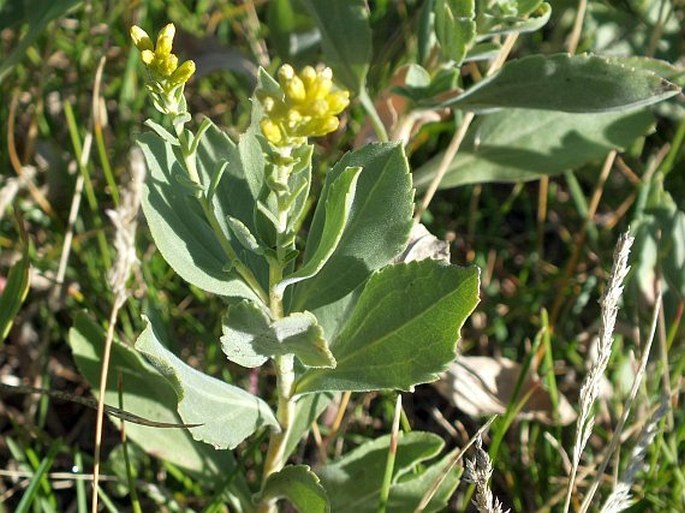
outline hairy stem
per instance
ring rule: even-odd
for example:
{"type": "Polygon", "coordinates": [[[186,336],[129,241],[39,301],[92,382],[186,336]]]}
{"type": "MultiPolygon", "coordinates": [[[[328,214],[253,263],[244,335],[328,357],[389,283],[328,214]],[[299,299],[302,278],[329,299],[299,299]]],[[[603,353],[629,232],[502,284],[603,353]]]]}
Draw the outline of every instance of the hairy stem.
{"type": "MultiPolygon", "coordinates": [[[[295,416],[295,402],[293,398],[295,381],[294,354],[276,355],[274,360],[277,382],[277,396],[278,402],[276,416],[281,429],[279,432],[272,432],[263,469],[263,485],[270,475],[281,470],[287,462],[286,444],[295,416]]],[[[276,253],[276,258],[270,262],[269,281],[269,305],[272,317],[276,319],[283,318],[284,311],[281,293],[276,293],[276,285],[282,280],[287,256],[292,247],[293,243],[288,241],[289,203],[285,197],[279,197],[276,253]]],[[[258,507],[258,513],[276,513],[276,500],[262,500],[258,507]]],[[[292,165],[279,166],[277,174],[279,180],[287,185],[288,177],[292,171],[292,165]]]]}

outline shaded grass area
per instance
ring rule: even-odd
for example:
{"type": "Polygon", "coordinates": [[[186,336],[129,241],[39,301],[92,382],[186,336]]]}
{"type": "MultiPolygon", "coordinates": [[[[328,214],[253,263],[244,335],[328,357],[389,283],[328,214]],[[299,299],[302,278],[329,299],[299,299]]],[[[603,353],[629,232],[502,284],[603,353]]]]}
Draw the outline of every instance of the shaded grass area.
{"type": "MultiPolygon", "coordinates": [[[[186,57],[198,61],[199,74],[188,89],[192,112],[205,114],[235,135],[247,125],[256,64],[269,65],[260,49],[276,45],[266,3],[256,2],[261,25],[256,25],[249,5],[218,1],[197,3],[144,1],[137,4],[86,2],[46,24],[0,83],[2,98],[0,156],[2,190],[14,179],[19,189],[11,203],[30,235],[31,289],[0,352],[0,380],[7,385],[28,385],[87,397],[91,390],[76,369],[66,340],[76,314],[84,309],[104,327],[112,300],[105,277],[113,259],[112,228],[105,211],[117,206],[121,187],[127,183],[130,151],[145,119],[157,116],[146,100],[138,57],[127,40],[130,24],[156,28],[172,19],[182,31],[178,43],[186,57]],[[81,203],[74,215],[74,197],[81,203]],[[95,77],[102,62],[102,79],[95,77]]],[[[462,354],[502,357],[533,365],[544,389],[564,395],[575,405],[599,327],[599,299],[605,283],[617,234],[628,228],[656,170],[668,171],[665,185],[682,209],[683,196],[682,106],[673,103],[661,109],[656,131],[622,153],[604,183],[598,183],[602,161],[543,182],[471,185],[439,192],[423,220],[431,231],[452,243],[453,262],[482,268],[482,303],[463,331],[462,354]],[[588,215],[593,196],[599,194],[596,211],[588,215]]],[[[88,511],[95,411],[69,401],[0,391],[0,511],[88,511]]],[[[184,283],[163,261],[143,224],[137,238],[140,267],[130,284],[133,294],[120,313],[116,331],[123,341],[132,344],[142,327],[142,312],[153,309],[174,332],[175,353],[206,372],[269,397],[274,383],[267,367],[260,375],[227,363],[217,341],[224,304],[218,299],[184,283]]],[[[616,458],[617,468],[624,468],[638,432],[662,393],[670,391],[673,410],[660,422],[661,430],[648,449],[645,467],[633,491],[638,502],[629,511],[677,512],[685,509],[685,413],[682,407],[682,376],[685,365],[681,319],[684,299],[671,289],[665,293],[652,360],[625,433],[630,436],[616,458]]],[[[119,423],[107,422],[105,432],[102,504],[106,511],[131,511],[139,500],[143,511],[223,511],[232,476],[197,477],[128,443],[128,464],[124,463],[119,423]],[[132,501],[131,481],[140,498],[132,501]]],[[[485,445],[502,440],[493,452],[495,493],[515,511],[560,511],[567,478],[562,452],[571,453],[574,427],[502,418],[494,422],[485,445]]],[[[598,411],[598,421],[577,487],[585,491],[621,411],[644,342],[653,305],[644,276],[632,275],[624,295],[613,354],[598,411]]],[[[393,393],[354,394],[347,405],[330,407],[293,459],[313,465],[334,459],[365,441],[390,431],[395,401],[393,393]]],[[[419,7],[413,2],[374,2],[375,62],[371,72],[372,90],[381,92],[396,65],[412,58],[412,31],[419,7]]],[[[429,430],[443,437],[450,448],[463,446],[485,419],[469,416],[429,386],[420,386],[414,395],[404,395],[403,430],[429,430]]],[[[573,15],[573,2],[562,2],[551,27],[522,40],[518,53],[561,51],[573,15]]],[[[453,125],[445,121],[425,125],[410,146],[412,164],[417,168],[448,143],[453,125]]],[[[320,141],[315,169],[323,170],[347,148],[364,121],[361,107],[354,105],[347,120],[348,131],[320,141]]],[[[0,278],[17,262],[22,247],[16,223],[9,209],[0,213],[0,278]]],[[[240,446],[240,468],[255,492],[267,437],[262,432],[240,446]]],[[[1,55],[6,59],[30,30],[22,17],[2,30],[1,55]]],[[[452,501],[452,511],[466,511],[470,489],[463,483],[452,501]]],[[[659,57],[677,61],[682,40],[659,57]]],[[[588,24],[589,41],[603,18],[597,15],[588,24]]],[[[611,489],[611,479],[604,478],[604,493],[611,489]]],[[[632,258],[644,258],[638,247],[632,258]]]]}

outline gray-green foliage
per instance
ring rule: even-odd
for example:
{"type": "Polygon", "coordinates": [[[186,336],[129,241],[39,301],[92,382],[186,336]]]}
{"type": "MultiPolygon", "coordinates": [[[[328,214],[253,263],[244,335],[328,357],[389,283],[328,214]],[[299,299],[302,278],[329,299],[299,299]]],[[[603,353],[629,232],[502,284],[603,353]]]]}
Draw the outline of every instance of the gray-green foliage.
{"type": "Polygon", "coordinates": [[[172,385],[178,397],[178,413],[186,424],[200,424],[189,430],[195,439],[211,444],[217,449],[234,448],[258,428],[271,426],[277,428],[278,424],[269,406],[261,399],[239,388],[207,375],[184,363],[162,344],[150,321],[138,339],[135,346],[172,385]]]}
{"type": "MultiPolygon", "coordinates": [[[[118,378],[120,374],[124,410],[150,420],[177,423],[182,422],[176,410],[177,398],[172,384],[131,347],[115,339],[112,348],[109,373],[106,389],[105,402],[110,405],[118,405],[118,378]]],[[[215,476],[221,471],[229,471],[235,467],[235,461],[231,453],[214,451],[209,445],[193,441],[188,431],[180,429],[157,429],[130,423],[126,427],[127,437],[147,450],[193,473],[207,477],[215,476]]],[[[95,390],[100,381],[100,370],[104,349],[105,334],[101,327],[82,312],[77,316],[69,334],[69,342],[78,370],[95,390]]]]}
{"type": "Polygon", "coordinates": [[[455,357],[457,336],[465,320],[477,304],[479,282],[477,268],[466,269],[431,260],[419,262],[401,263],[388,266],[374,274],[366,285],[340,332],[331,342],[331,350],[337,362],[335,369],[310,370],[305,373],[297,386],[298,393],[317,391],[394,389],[411,390],[415,384],[436,380],[438,373],[455,357]]]}
{"type": "MultiPolygon", "coordinates": [[[[458,154],[450,164],[441,185],[445,188],[475,183],[527,181],[562,173],[567,170],[576,169],[589,162],[602,159],[610,150],[626,148],[637,138],[649,131],[654,123],[653,116],[646,110],[623,112],[591,113],[569,113],[551,110],[513,109],[503,109],[479,117],[473,125],[458,154]]],[[[415,186],[420,189],[430,182],[444,154],[441,152],[415,171],[415,186]]]]}
{"type": "MultiPolygon", "coordinates": [[[[271,113],[265,101],[282,95],[282,84],[260,69],[249,128],[235,141],[207,119],[196,136],[182,126],[175,135],[157,123],[140,140],[149,168],[142,206],[158,250],[179,275],[193,285],[227,299],[221,335],[204,343],[219,343],[229,361],[252,369],[271,362],[277,371],[276,412],[261,398],[190,367],[171,352],[150,323],[135,344],[157,371],[146,367],[164,392],[176,391],[178,413],[184,422],[202,424],[191,428],[192,436],[220,448],[233,448],[262,428],[270,438],[260,495],[255,500],[263,505],[285,498],[301,511],[377,511],[390,442],[387,436],[365,444],[320,470],[321,483],[310,467],[285,465],[300,438],[338,391],[406,390],[435,379],[456,356],[461,327],[479,302],[479,271],[429,259],[410,263],[393,261],[406,247],[413,222],[414,186],[423,187],[434,177],[437,159],[418,169],[414,183],[403,148],[397,143],[373,143],[350,150],[328,169],[318,198],[311,197],[313,146],[306,141],[284,145],[261,134],[260,122],[271,113]]],[[[676,95],[679,89],[662,75],[669,69],[652,60],[609,59],[592,55],[531,55],[506,63],[499,71],[471,85],[463,83],[461,63],[493,58],[501,48],[498,35],[539,30],[550,18],[551,4],[537,0],[482,2],[471,0],[434,0],[425,3],[420,17],[419,60],[406,68],[406,82],[393,90],[408,99],[408,112],[445,108],[479,113],[442,185],[448,187],[470,183],[525,180],[574,169],[614,149],[626,147],[652,127],[652,115],[636,110],[676,95]]],[[[362,0],[276,0],[270,8],[280,49],[297,59],[297,42],[302,42],[302,57],[319,48],[338,81],[358,97],[377,125],[379,120],[366,86],[373,53],[369,11],[362,0]],[[300,27],[311,34],[293,34],[286,45],[287,31],[300,27]]],[[[444,471],[450,455],[430,465],[444,445],[433,435],[409,432],[400,438],[386,511],[411,511],[444,471]]],[[[426,510],[443,509],[458,480],[450,472],[426,510]]],[[[647,220],[669,230],[682,230],[682,215],[669,209],[647,220]]],[[[664,267],[670,285],[682,288],[682,274],[664,267]]],[[[668,250],[682,257],[682,243],[668,250]]],[[[382,141],[384,128],[375,126],[382,141]]]]}

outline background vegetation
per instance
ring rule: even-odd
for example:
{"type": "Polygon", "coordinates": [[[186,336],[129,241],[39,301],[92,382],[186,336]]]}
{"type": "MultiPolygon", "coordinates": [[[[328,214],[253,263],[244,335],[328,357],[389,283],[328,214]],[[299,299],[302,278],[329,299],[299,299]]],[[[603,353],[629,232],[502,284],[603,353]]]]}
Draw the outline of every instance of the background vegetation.
{"type": "MultiPolygon", "coordinates": [[[[453,262],[482,268],[482,302],[464,330],[461,348],[463,355],[495,356],[532,366],[551,402],[534,419],[505,415],[494,422],[486,442],[494,462],[493,490],[514,512],[556,511],[563,502],[567,471],[561,452],[572,450],[574,428],[559,422],[564,398],[575,405],[599,325],[599,299],[605,283],[617,237],[630,226],[638,234],[607,378],[603,383],[599,416],[584,474],[589,480],[611,437],[648,334],[658,281],[665,295],[648,374],[624,431],[626,447],[615,456],[615,473],[624,468],[639,432],[664,393],[673,408],[662,420],[634,488],[636,503],[629,511],[678,512],[685,510],[685,418],[682,373],[685,363],[682,328],[685,227],[674,212],[685,210],[685,112],[681,96],[655,106],[653,129],[628,141],[612,166],[603,171],[604,154],[526,182],[513,174],[487,181],[477,178],[439,191],[422,220],[437,237],[450,241],[453,262]],[[538,362],[534,354],[545,346],[545,358],[538,362]]],[[[21,290],[21,277],[30,275],[30,288],[16,314],[4,293],[0,327],[10,330],[0,350],[0,383],[11,386],[26,385],[90,398],[90,385],[75,366],[67,334],[83,309],[105,327],[113,299],[105,278],[114,258],[113,229],[107,210],[117,207],[137,157],[131,150],[146,118],[158,118],[146,96],[137,52],[129,42],[128,28],[135,23],[153,32],[172,20],[179,30],[175,49],[197,63],[198,73],[187,89],[191,112],[207,116],[234,135],[247,126],[257,65],[274,71],[291,50],[289,34],[297,33],[305,50],[289,57],[299,64],[320,62],[319,44],[306,45],[313,21],[294,2],[154,1],[0,0],[0,249],[0,290],[21,290]]],[[[3,389],[0,407],[0,511],[86,511],[87,475],[92,467],[95,410],[66,399],[3,389]]],[[[153,312],[174,328],[177,354],[209,373],[268,395],[273,380],[229,364],[214,341],[220,331],[221,301],[183,282],[160,257],[143,223],[136,238],[140,265],[131,286],[134,293],[119,314],[118,338],[131,343],[142,330],[141,312],[153,312]]],[[[102,506],[112,511],[128,511],[137,500],[145,511],[220,511],[226,475],[187,473],[166,458],[157,458],[130,442],[124,460],[118,421],[106,425],[102,506]]],[[[682,85],[685,5],[675,0],[591,1],[583,18],[577,49],[605,55],[652,56],[676,65],[668,78],[682,85]]],[[[326,413],[294,459],[312,464],[328,461],[367,440],[389,432],[394,405],[393,394],[354,394],[349,403],[326,413]]],[[[422,1],[369,1],[374,53],[367,82],[371,98],[381,98],[401,65],[416,61],[422,1]]],[[[456,407],[448,387],[423,386],[404,398],[403,429],[430,430],[442,436],[450,447],[462,446],[485,420],[456,407]]],[[[520,36],[511,57],[566,51],[582,1],[558,0],[544,29],[520,36]]],[[[422,121],[406,146],[418,182],[431,171],[427,163],[447,146],[456,122],[446,114],[422,121]]],[[[363,107],[354,100],[342,130],[318,142],[314,166],[321,171],[350,147],[367,123],[363,107]]],[[[257,437],[240,448],[248,478],[260,461],[265,439],[257,437]]],[[[464,482],[451,502],[455,512],[468,509],[469,487],[464,482]]],[[[510,414],[518,402],[513,397],[506,407],[510,414]]]]}

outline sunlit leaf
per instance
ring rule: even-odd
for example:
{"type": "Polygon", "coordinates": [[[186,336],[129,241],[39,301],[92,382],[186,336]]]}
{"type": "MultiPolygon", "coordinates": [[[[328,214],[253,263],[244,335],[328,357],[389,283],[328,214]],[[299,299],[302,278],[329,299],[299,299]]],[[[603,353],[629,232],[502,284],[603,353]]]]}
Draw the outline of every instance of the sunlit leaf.
{"type": "MultiPolygon", "coordinates": [[[[319,475],[330,500],[332,513],[344,513],[352,511],[356,513],[377,513],[390,442],[390,436],[386,435],[366,443],[350,452],[334,463],[322,467],[319,471],[319,475]]],[[[390,513],[404,513],[413,511],[419,504],[426,491],[444,472],[449,455],[437,462],[431,463],[425,471],[412,473],[420,463],[424,464],[439,454],[444,444],[441,438],[431,433],[413,431],[401,435],[398,442],[396,459],[393,471],[392,482],[386,511],[390,513]]],[[[424,512],[442,511],[458,483],[457,475],[453,471],[448,474],[424,512]]]]}
{"type": "Polygon", "coordinates": [[[310,278],[316,275],[323,267],[336,249],[342,237],[350,212],[355,195],[357,181],[361,171],[361,167],[348,167],[330,185],[325,201],[325,219],[322,232],[316,249],[310,257],[305,259],[303,266],[292,274],[288,276],[274,287],[275,293],[282,295],[288,286],[310,278]]]}
{"type": "Polygon", "coordinates": [[[223,335],[221,339],[222,348],[227,357],[232,361],[246,367],[257,367],[265,363],[269,357],[294,353],[304,365],[310,367],[335,367],[335,360],[330,352],[322,330],[314,316],[308,312],[297,312],[274,321],[255,303],[244,301],[228,307],[223,323],[223,335]]]}
{"type": "Polygon", "coordinates": [[[136,342],[136,347],[172,385],[178,397],[178,413],[186,424],[203,424],[189,430],[194,439],[203,441],[219,449],[233,448],[261,427],[278,426],[278,422],[270,408],[265,402],[242,389],[219,380],[203,373],[189,366],[164,347],[151,324],[148,320],[147,326],[136,342]]]}
{"type": "MultiPolygon", "coordinates": [[[[118,383],[120,375],[124,409],[147,419],[177,424],[183,423],[176,410],[177,398],[172,385],[133,349],[115,339],[113,342],[105,398],[105,403],[112,405],[119,405],[118,383]]],[[[126,436],[149,453],[162,458],[189,471],[207,476],[217,475],[220,471],[230,471],[236,464],[231,453],[215,451],[208,445],[194,441],[186,429],[162,429],[133,424],[126,424],[126,436]]],[[[97,397],[104,347],[105,332],[84,313],[77,315],[69,334],[69,342],[77,368],[88,382],[97,397]]],[[[114,421],[117,426],[119,422],[115,417],[114,421]]]]}
{"type": "Polygon", "coordinates": [[[313,369],[305,372],[296,386],[297,393],[338,390],[362,391],[384,389],[412,390],[415,385],[435,380],[437,376],[456,356],[456,347],[462,325],[478,303],[479,291],[479,277],[477,268],[461,268],[430,259],[402,264],[391,265],[373,275],[366,285],[341,331],[331,342],[331,350],[337,361],[336,369],[313,369]]]}
{"type": "MultiPolygon", "coordinates": [[[[526,181],[574,170],[587,163],[604,158],[611,149],[625,149],[637,138],[647,134],[654,124],[653,116],[648,111],[625,113],[619,112],[584,114],[522,109],[506,109],[479,117],[472,126],[457,155],[449,166],[440,186],[446,188],[473,183],[526,181]]],[[[444,153],[440,153],[415,171],[415,183],[419,189],[428,186],[439,166],[444,153]]]]}

